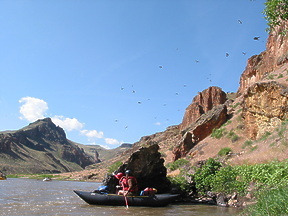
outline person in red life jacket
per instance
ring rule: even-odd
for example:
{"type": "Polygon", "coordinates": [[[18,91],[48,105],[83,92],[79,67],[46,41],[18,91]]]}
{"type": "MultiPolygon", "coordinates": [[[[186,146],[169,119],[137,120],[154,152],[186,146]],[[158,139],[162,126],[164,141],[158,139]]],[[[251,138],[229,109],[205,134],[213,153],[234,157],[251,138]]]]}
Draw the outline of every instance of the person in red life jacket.
{"type": "Polygon", "coordinates": [[[131,170],[126,170],[125,172],[125,176],[123,176],[119,181],[119,183],[122,187],[122,191],[121,189],[118,193],[118,195],[125,195],[123,196],[132,195],[137,195],[138,189],[137,182],[136,178],[132,176],[132,174],[131,170]]]}
{"type": "MultiPolygon", "coordinates": [[[[121,172],[120,172],[115,175],[114,176],[119,182],[120,184],[120,179],[125,175],[121,172]]],[[[122,188],[122,185],[116,185],[116,194],[118,194],[119,190],[123,189],[122,188]]]]}

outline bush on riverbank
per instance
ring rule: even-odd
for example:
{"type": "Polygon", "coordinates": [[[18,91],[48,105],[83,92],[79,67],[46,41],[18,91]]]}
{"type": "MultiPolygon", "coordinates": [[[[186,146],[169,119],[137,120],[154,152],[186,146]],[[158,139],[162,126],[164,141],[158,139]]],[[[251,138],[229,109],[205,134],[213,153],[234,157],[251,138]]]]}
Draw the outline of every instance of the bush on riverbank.
{"type": "Polygon", "coordinates": [[[286,204],[288,199],[288,160],[282,161],[283,162],[275,161],[265,164],[246,165],[232,166],[223,164],[210,157],[200,168],[194,168],[194,174],[190,174],[192,167],[183,169],[181,169],[179,176],[171,178],[171,182],[186,194],[191,194],[192,190],[202,196],[207,194],[208,191],[219,193],[223,193],[227,195],[235,192],[239,195],[243,197],[249,194],[256,197],[257,203],[244,211],[243,215],[282,215],[288,213],[288,204],[286,204]]]}
{"type": "Polygon", "coordinates": [[[210,158],[202,167],[197,169],[194,175],[194,178],[198,192],[205,194],[208,190],[215,192],[229,193],[236,192],[240,194],[244,194],[248,192],[249,184],[250,186],[252,182],[256,187],[258,189],[274,187],[279,187],[288,184],[288,160],[282,161],[283,162],[275,161],[270,163],[264,164],[247,165],[231,166],[224,166],[220,163],[210,158]]]}
{"type": "Polygon", "coordinates": [[[246,208],[241,215],[246,216],[251,215],[255,215],[264,216],[271,215],[275,216],[282,215],[287,215],[288,213],[288,201],[287,203],[288,195],[288,189],[287,185],[286,187],[281,186],[278,188],[276,188],[268,190],[262,191],[257,197],[257,203],[246,208]]]}

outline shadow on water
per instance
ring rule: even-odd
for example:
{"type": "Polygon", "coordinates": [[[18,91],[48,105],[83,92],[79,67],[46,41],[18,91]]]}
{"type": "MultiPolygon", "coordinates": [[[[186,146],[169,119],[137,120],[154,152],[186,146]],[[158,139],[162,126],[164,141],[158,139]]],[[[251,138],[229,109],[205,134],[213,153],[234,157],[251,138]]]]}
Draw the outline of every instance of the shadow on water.
{"type": "Polygon", "coordinates": [[[240,211],[234,208],[230,208],[192,204],[190,205],[183,204],[179,205],[170,205],[166,207],[151,208],[147,207],[129,207],[128,210],[125,206],[121,207],[88,205],[73,192],[73,190],[94,191],[101,183],[65,181],[55,181],[43,182],[42,180],[20,179],[8,179],[0,182],[0,215],[52,215],[107,215],[111,216],[118,215],[143,215],[148,216],[152,215],[163,216],[191,216],[195,215],[200,216],[226,216],[237,215],[240,211]]]}

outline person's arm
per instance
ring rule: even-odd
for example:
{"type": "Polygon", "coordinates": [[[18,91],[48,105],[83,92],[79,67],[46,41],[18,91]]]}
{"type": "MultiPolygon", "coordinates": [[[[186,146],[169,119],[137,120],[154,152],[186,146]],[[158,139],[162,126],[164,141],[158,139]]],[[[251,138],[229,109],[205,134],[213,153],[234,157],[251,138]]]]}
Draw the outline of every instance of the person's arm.
{"type": "Polygon", "coordinates": [[[129,189],[128,187],[128,192],[130,192],[130,190],[131,190],[133,186],[133,182],[132,179],[128,179],[128,183],[129,189]]]}

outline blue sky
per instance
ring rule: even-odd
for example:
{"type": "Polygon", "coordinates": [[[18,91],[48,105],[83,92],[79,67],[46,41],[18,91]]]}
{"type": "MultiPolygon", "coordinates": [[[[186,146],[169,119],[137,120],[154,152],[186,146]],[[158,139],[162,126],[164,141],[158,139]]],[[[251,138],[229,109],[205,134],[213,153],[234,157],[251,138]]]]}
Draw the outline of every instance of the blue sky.
{"type": "Polygon", "coordinates": [[[265,19],[263,13],[265,0],[120,0],[0,0],[0,70],[1,80],[0,103],[0,131],[19,129],[40,118],[51,117],[54,123],[64,128],[69,139],[82,144],[96,144],[112,148],[119,146],[122,142],[134,143],[144,136],[163,131],[169,126],[181,123],[186,108],[197,94],[210,86],[218,86],[227,92],[236,92],[239,86],[240,76],[245,69],[248,58],[265,50],[267,36],[265,19]],[[253,37],[261,37],[255,41],[253,37]]]}

